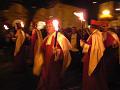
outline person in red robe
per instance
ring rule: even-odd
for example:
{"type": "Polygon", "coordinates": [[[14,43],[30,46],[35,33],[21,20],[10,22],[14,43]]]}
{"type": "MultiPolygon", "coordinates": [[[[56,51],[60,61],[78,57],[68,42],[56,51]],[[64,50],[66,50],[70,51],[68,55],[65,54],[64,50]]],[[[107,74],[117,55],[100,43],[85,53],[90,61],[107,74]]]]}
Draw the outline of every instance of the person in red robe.
{"type": "Polygon", "coordinates": [[[16,39],[15,47],[14,54],[14,69],[16,72],[23,71],[25,70],[26,66],[25,53],[25,45],[24,44],[25,40],[26,36],[25,38],[25,33],[22,28],[20,23],[16,23],[16,28],[15,26],[16,30],[17,30],[15,35],[16,39]]]}
{"type": "Polygon", "coordinates": [[[98,27],[97,22],[94,20],[91,21],[91,26],[90,28],[91,34],[85,43],[83,40],[80,40],[80,44],[83,49],[83,51],[82,51],[84,55],[82,60],[83,62],[83,72],[82,81],[83,79],[82,84],[82,90],[109,90],[107,83],[105,71],[105,64],[103,60],[102,59],[105,49],[103,41],[103,37],[102,32],[101,32],[97,29],[98,27]]]}
{"type": "Polygon", "coordinates": [[[106,66],[106,72],[109,85],[110,84],[117,81],[116,79],[118,79],[115,77],[119,77],[118,74],[119,70],[118,72],[119,62],[119,53],[120,43],[119,38],[116,33],[112,31],[112,28],[108,28],[108,23],[107,22],[105,23],[101,22],[101,25],[103,29],[102,31],[104,39],[104,44],[106,49],[104,53],[103,59],[105,60],[106,66]]]}
{"type": "Polygon", "coordinates": [[[61,86],[62,82],[61,82],[63,74],[70,64],[71,60],[71,58],[69,50],[71,49],[71,45],[69,41],[64,35],[59,32],[58,33],[57,35],[56,46],[54,46],[55,42],[55,37],[56,33],[52,23],[53,19],[51,19],[46,21],[46,26],[48,35],[47,36],[43,41],[43,44],[42,42],[39,58],[40,58],[39,61],[35,61],[40,63],[39,64],[38,67],[34,65],[34,73],[38,71],[40,73],[38,74],[37,75],[41,74],[40,75],[40,80],[38,84],[37,90],[61,90],[62,87],[61,86]],[[35,71],[35,67],[37,67],[36,69],[35,71]]]}
{"type": "Polygon", "coordinates": [[[38,56],[42,42],[43,42],[43,39],[41,31],[37,29],[37,24],[34,22],[32,22],[32,30],[31,43],[31,51],[32,55],[31,53],[32,58],[32,62],[36,61],[34,60],[38,58],[37,56],[38,56]]]}

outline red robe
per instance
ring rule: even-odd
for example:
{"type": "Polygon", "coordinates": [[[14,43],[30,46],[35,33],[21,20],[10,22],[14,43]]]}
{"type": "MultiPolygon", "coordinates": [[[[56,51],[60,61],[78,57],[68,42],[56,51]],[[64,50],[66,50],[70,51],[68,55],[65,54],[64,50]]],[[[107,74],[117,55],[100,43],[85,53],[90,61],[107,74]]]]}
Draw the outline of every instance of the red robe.
{"type": "Polygon", "coordinates": [[[30,54],[33,61],[34,61],[34,48],[35,42],[37,38],[37,34],[35,30],[32,31],[31,42],[31,54],[30,54]]]}
{"type": "Polygon", "coordinates": [[[23,71],[26,67],[25,53],[25,47],[24,43],[25,39],[25,35],[24,31],[21,30],[23,29],[18,29],[16,33],[16,42],[14,54],[14,61],[15,65],[14,63],[14,69],[18,71],[23,71]]]}
{"type": "MultiPolygon", "coordinates": [[[[61,49],[60,50],[60,58],[56,61],[54,61],[54,57],[55,57],[53,53],[54,40],[52,40],[51,44],[50,45],[46,45],[46,40],[42,45],[42,52],[44,52],[44,58],[45,56],[44,61],[42,68],[40,81],[38,86],[37,90],[61,90],[61,77],[62,79],[61,75],[63,64],[63,53],[61,47],[60,48],[59,44],[57,44],[57,48],[61,49]]],[[[52,38],[54,39],[54,37],[52,38]]]]}
{"type": "Polygon", "coordinates": [[[37,30],[38,29],[33,29],[31,39],[31,52],[32,60],[35,60],[36,58],[37,53],[38,54],[40,50],[40,46],[41,46],[43,40],[41,31],[37,30]]]}
{"type": "Polygon", "coordinates": [[[116,46],[115,48],[114,46],[114,42],[117,42],[116,38],[113,37],[110,31],[105,31],[107,32],[103,32],[103,35],[105,39],[104,42],[104,44],[106,48],[103,58],[106,64],[106,69],[107,77],[109,82],[114,82],[110,80],[112,80],[113,79],[114,81],[116,76],[117,78],[116,74],[117,76],[117,71],[119,64],[119,58],[118,49],[119,49],[118,45],[119,47],[118,43],[120,42],[116,43],[115,47],[116,46]]]}
{"type": "Polygon", "coordinates": [[[102,57],[101,59],[94,70],[90,76],[88,73],[89,69],[90,57],[91,47],[93,43],[92,42],[92,35],[87,42],[87,44],[90,46],[87,54],[86,52],[83,57],[83,79],[82,86],[82,90],[108,90],[108,86],[106,81],[106,77],[105,70],[104,71],[105,64],[103,60],[102,61],[102,57]]]}

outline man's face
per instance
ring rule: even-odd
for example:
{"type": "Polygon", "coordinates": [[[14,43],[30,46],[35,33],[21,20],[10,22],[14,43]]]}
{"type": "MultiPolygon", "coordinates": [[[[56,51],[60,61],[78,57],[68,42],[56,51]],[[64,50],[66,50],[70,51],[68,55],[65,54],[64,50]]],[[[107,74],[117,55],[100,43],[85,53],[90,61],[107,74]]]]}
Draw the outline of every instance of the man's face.
{"type": "Polygon", "coordinates": [[[76,33],[77,29],[76,31],[76,28],[72,28],[72,33],[76,33]]]}
{"type": "Polygon", "coordinates": [[[46,27],[48,34],[53,33],[55,31],[52,23],[48,23],[47,22],[46,27]]]}

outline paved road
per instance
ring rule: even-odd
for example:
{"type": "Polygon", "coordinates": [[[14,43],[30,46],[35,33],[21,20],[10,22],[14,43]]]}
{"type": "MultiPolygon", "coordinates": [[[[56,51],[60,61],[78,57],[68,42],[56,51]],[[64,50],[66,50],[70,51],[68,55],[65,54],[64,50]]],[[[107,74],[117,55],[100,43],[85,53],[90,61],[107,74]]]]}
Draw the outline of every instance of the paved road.
{"type": "MultiPolygon", "coordinates": [[[[28,67],[26,71],[20,72],[14,72],[13,65],[13,63],[11,62],[3,62],[5,63],[0,63],[0,90],[35,90],[37,84],[36,81],[35,77],[32,74],[32,66],[27,65],[29,66],[28,67]]],[[[65,75],[63,86],[63,90],[80,90],[81,86],[81,75],[77,69],[73,71],[68,71],[65,75]]]]}
{"type": "MultiPolygon", "coordinates": [[[[0,90],[34,90],[36,89],[36,85],[37,85],[35,77],[32,74],[32,66],[28,64],[27,69],[23,72],[14,72],[13,67],[13,62],[12,58],[13,59],[11,55],[10,54],[6,54],[2,52],[0,52],[0,90]]],[[[81,79],[82,75],[81,75],[79,67],[74,68],[70,69],[65,73],[63,85],[63,90],[81,90],[81,84],[82,80],[81,79]]],[[[117,73],[119,74],[114,76],[116,77],[110,79],[113,81],[109,84],[110,90],[120,90],[120,72],[117,73]]],[[[120,67],[119,69],[118,71],[120,71],[120,67]]]]}

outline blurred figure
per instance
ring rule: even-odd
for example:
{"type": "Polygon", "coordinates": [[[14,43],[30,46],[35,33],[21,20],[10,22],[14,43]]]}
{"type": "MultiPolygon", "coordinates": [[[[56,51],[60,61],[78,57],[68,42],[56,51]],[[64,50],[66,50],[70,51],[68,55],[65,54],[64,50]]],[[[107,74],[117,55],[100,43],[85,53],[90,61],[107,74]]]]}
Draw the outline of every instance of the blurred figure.
{"type": "Polygon", "coordinates": [[[111,28],[103,27],[103,31],[104,41],[106,47],[112,46],[114,48],[119,47],[120,43],[118,35],[114,32],[113,33],[113,29],[111,28]]]}
{"type": "Polygon", "coordinates": [[[87,28],[81,28],[83,29],[79,29],[78,32],[82,39],[86,41],[90,34],[89,29],[87,28]]]}
{"type": "Polygon", "coordinates": [[[82,40],[80,40],[80,45],[83,49],[83,51],[84,55],[82,61],[83,59],[83,75],[82,90],[108,90],[108,86],[106,80],[105,69],[104,71],[105,64],[102,59],[105,49],[103,41],[102,31],[101,33],[97,28],[98,28],[97,22],[94,20],[91,21],[91,26],[90,28],[91,34],[88,39],[87,42],[85,42],[82,40]]]}
{"type": "Polygon", "coordinates": [[[72,28],[68,27],[66,28],[62,31],[62,32],[66,38],[70,41],[71,34],[72,30],[72,28]]]}
{"type": "Polygon", "coordinates": [[[23,30],[23,28],[22,28],[20,23],[16,23],[16,28],[15,26],[16,31],[17,31],[15,35],[16,39],[16,41],[14,53],[14,57],[15,65],[14,69],[18,71],[19,72],[20,71],[24,71],[26,67],[25,54],[25,49],[24,44],[25,38],[25,34],[23,30]]]}
{"type": "MultiPolygon", "coordinates": [[[[53,19],[50,19],[46,21],[47,34],[48,34],[46,38],[44,40],[42,44],[40,54],[39,61],[38,61],[40,65],[38,70],[41,76],[40,75],[40,80],[38,85],[37,90],[61,90],[61,82],[63,74],[70,64],[71,60],[71,58],[69,50],[71,49],[71,45],[67,38],[59,32],[58,31],[57,37],[56,46],[54,46],[55,44],[55,37],[56,33],[52,23],[53,19]]],[[[36,66],[34,64],[34,70],[36,66]]],[[[36,74],[35,70],[34,73],[35,74],[36,74]]]]}
{"type": "Polygon", "coordinates": [[[41,29],[41,31],[43,39],[47,36],[47,32],[46,28],[42,28],[44,29],[41,29]]]}
{"type": "Polygon", "coordinates": [[[79,71],[82,71],[82,64],[81,60],[82,56],[82,48],[80,46],[80,42],[79,42],[81,38],[78,32],[76,27],[72,27],[71,32],[70,38],[70,42],[72,46],[71,53],[72,59],[71,68],[75,68],[73,69],[77,68],[76,69],[80,68],[81,70],[79,71]]]}
{"type": "Polygon", "coordinates": [[[31,49],[32,62],[36,60],[34,59],[37,59],[39,56],[38,57],[40,49],[40,48],[43,41],[43,39],[41,31],[37,29],[37,24],[34,22],[32,22],[32,30],[31,43],[31,47],[32,51],[31,49]]]}
{"type": "Polygon", "coordinates": [[[105,60],[106,66],[106,70],[108,81],[109,83],[114,82],[116,82],[115,79],[117,77],[119,70],[118,72],[119,60],[119,53],[120,43],[119,38],[116,33],[114,33],[112,28],[108,28],[108,23],[105,23],[101,22],[101,26],[103,29],[102,30],[104,39],[104,43],[106,50],[105,50],[103,59],[105,60]]]}
{"type": "Polygon", "coordinates": [[[88,38],[90,34],[90,32],[89,28],[85,28],[83,29],[84,31],[83,39],[86,41],[88,38]]]}
{"type": "Polygon", "coordinates": [[[79,51],[77,50],[81,47],[80,46],[79,42],[81,38],[79,34],[78,35],[76,27],[72,27],[71,31],[70,40],[72,47],[72,49],[70,50],[75,51],[79,51]]]}

